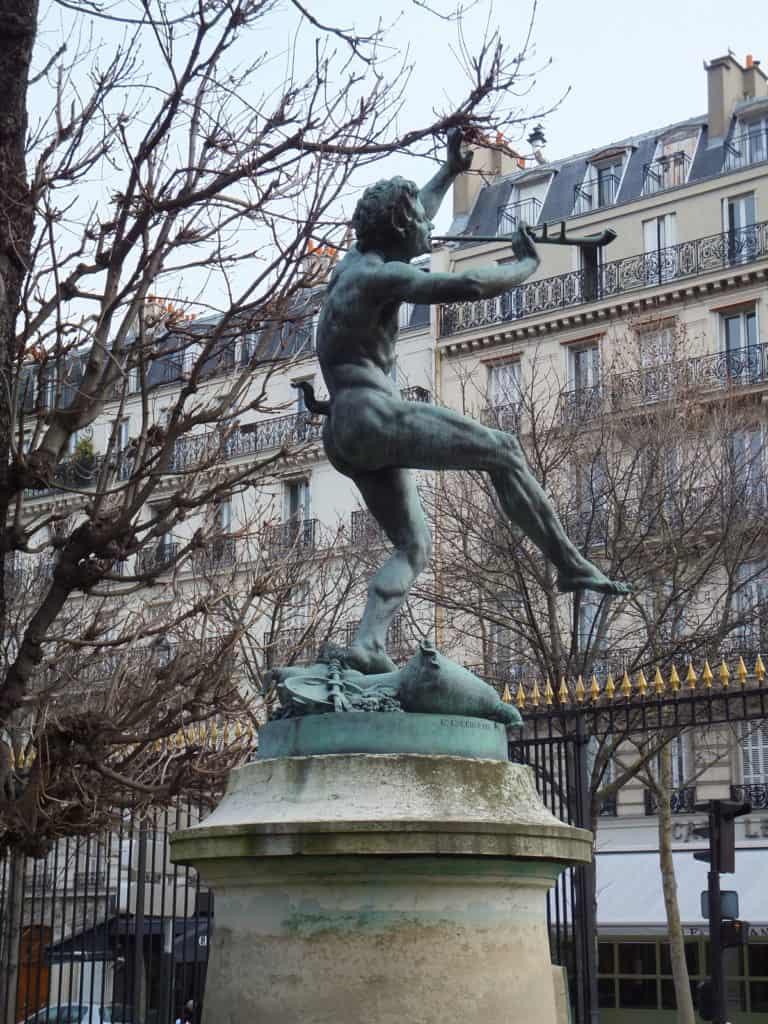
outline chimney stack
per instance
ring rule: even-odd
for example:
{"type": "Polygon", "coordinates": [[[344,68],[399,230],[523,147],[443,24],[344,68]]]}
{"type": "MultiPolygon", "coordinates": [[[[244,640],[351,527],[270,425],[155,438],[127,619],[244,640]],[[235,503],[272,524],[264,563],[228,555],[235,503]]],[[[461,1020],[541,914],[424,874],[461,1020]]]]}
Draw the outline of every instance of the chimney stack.
{"type": "Polygon", "coordinates": [[[730,52],[725,56],[717,58],[704,65],[707,73],[708,102],[709,145],[719,145],[727,135],[736,104],[746,99],[753,99],[768,96],[768,80],[760,67],[760,62],[748,53],[744,68],[730,52]]]}
{"type": "Polygon", "coordinates": [[[458,176],[453,183],[453,218],[469,214],[480,191],[489,179],[509,174],[525,166],[524,158],[515,152],[501,135],[497,135],[495,146],[481,143],[473,146],[474,154],[471,170],[458,176]]]}

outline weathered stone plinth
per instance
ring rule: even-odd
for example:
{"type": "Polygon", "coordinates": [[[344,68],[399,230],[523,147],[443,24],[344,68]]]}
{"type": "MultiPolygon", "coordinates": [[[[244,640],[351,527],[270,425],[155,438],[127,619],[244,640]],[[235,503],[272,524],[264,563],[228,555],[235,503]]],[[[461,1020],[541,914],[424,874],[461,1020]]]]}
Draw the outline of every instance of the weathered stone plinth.
{"type": "Polygon", "coordinates": [[[203,1024],[448,1024],[489,1024],[555,1024],[557,1019],[545,913],[546,895],[563,866],[591,858],[591,833],[560,824],[540,803],[530,768],[501,761],[413,754],[336,754],[260,760],[235,772],[222,804],[203,824],[173,836],[173,860],[195,865],[215,892],[215,928],[211,946],[203,1024]]]}

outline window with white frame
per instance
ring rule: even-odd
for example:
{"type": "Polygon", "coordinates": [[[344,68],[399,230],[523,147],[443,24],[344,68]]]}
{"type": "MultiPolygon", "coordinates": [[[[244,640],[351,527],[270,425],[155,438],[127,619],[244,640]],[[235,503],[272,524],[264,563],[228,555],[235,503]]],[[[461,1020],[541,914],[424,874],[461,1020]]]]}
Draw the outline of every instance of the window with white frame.
{"type": "Polygon", "coordinates": [[[187,344],[184,348],[182,362],[182,373],[189,373],[194,369],[199,359],[203,349],[202,343],[194,341],[187,344]]]}
{"type": "Polygon", "coordinates": [[[760,239],[756,224],[758,219],[756,196],[754,192],[748,192],[722,199],[723,211],[723,229],[727,236],[727,255],[730,263],[741,263],[754,259],[759,253],[760,239]]]}
{"type": "Polygon", "coordinates": [[[751,660],[753,652],[764,650],[768,637],[768,568],[763,561],[753,560],[738,566],[734,610],[734,619],[736,624],[732,637],[743,653],[745,660],[751,660]]]}
{"type": "Polygon", "coordinates": [[[232,524],[232,508],[231,499],[221,499],[216,505],[215,514],[215,523],[216,529],[222,533],[230,533],[232,524]]]}
{"type": "Polygon", "coordinates": [[[403,302],[399,305],[398,312],[398,327],[401,331],[409,328],[414,308],[414,304],[409,302],[403,302]]]}
{"type": "Polygon", "coordinates": [[[582,183],[575,188],[573,213],[577,215],[587,213],[593,210],[613,205],[617,199],[624,168],[626,154],[621,152],[592,161],[588,166],[582,183]]]}
{"type": "Polygon", "coordinates": [[[743,504],[751,505],[755,503],[761,506],[765,488],[763,457],[763,439],[761,426],[732,432],[726,440],[728,465],[727,472],[733,487],[732,499],[736,507],[743,504]]]}
{"type": "Polygon", "coordinates": [[[768,115],[764,115],[744,120],[739,120],[731,137],[726,144],[725,169],[730,170],[736,170],[742,167],[768,160],[768,115]]]}
{"type": "Polygon", "coordinates": [[[742,723],[740,742],[741,778],[743,786],[764,785],[768,782],[768,723],[752,721],[742,723]]]}
{"type": "Polygon", "coordinates": [[[697,128],[688,128],[670,133],[657,140],[653,161],[645,166],[643,180],[643,194],[647,195],[685,184],[688,179],[693,158],[701,131],[697,128]]]}
{"type": "Polygon", "coordinates": [[[599,387],[600,379],[599,344],[595,341],[581,345],[569,347],[567,353],[569,386],[571,391],[587,391],[599,387]]]}
{"type": "Polygon", "coordinates": [[[236,362],[239,367],[247,366],[255,353],[258,335],[254,332],[248,332],[239,339],[236,344],[236,362]]]}
{"type": "Polygon", "coordinates": [[[671,212],[644,220],[642,224],[645,261],[645,279],[647,284],[661,283],[673,279],[676,273],[676,263],[674,246],[677,241],[676,214],[671,212]]]}
{"type": "Polygon", "coordinates": [[[734,362],[747,354],[747,350],[753,349],[757,346],[759,338],[757,314],[755,308],[750,308],[743,311],[720,313],[722,345],[727,356],[734,357],[734,362]]]}
{"type": "Polygon", "coordinates": [[[520,359],[514,359],[488,365],[488,382],[487,389],[488,405],[495,407],[518,406],[520,402],[520,359]]]}
{"type": "Polygon", "coordinates": [[[130,421],[128,417],[124,417],[120,419],[112,421],[112,435],[114,438],[115,447],[117,452],[122,452],[127,448],[129,440],[129,429],[130,421]]]}
{"type": "Polygon", "coordinates": [[[286,482],[284,486],[284,516],[286,522],[301,522],[310,518],[310,482],[308,478],[298,478],[286,482]]]}

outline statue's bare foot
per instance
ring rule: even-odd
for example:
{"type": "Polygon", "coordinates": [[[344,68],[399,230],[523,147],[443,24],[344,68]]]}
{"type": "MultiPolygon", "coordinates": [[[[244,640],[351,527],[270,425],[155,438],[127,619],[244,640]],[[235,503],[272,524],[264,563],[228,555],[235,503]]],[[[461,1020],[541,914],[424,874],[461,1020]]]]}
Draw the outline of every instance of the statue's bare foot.
{"type": "Polygon", "coordinates": [[[557,585],[560,592],[566,593],[581,590],[589,590],[609,595],[621,596],[631,592],[631,585],[611,580],[585,559],[583,567],[571,572],[561,571],[558,575],[557,585]]]}
{"type": "Polygon", "coordinates": [[[358,643],[354,643],[343,650],[343,660],[348,667],[359,671],[366,675],[376,674],[397,671],[397,666],[386,654],[383,650],[375,650],[358,643]]]}

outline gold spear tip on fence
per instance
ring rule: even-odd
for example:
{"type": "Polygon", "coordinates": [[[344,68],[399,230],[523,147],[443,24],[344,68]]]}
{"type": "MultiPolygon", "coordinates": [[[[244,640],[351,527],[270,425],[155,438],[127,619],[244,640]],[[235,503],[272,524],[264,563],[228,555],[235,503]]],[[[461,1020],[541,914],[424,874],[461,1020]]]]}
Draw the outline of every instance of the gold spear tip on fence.
{"type": "Polygon", "coordinates": [[[647,680],[642,669],[639,670],[637,682],[636,686],[639,693],[641,697],[645,697],[648,686],[647,680]]]}
{"type": "Polygon", "coordinates": [[[613,673],[609,672],[607,678],[606,684],[605,691],[606,696],[611,700],[613,700],[615,693],[615,686],[612,674],[613,673]]]}
{"type": "Polygon", "coordinates": [[[719,671],[719,677],[722,689],[726,689],[729,687],[730,673],[727,665],[724,659],[722,659],[719,671]]]}
{"type": "Polygon", "coordinates": [[[677,692],[679,688],[680,684],[680,678],[677,672],[675,664],[673,664],[671,669],[670,676],[670,685],[673,691],[673,692],[677,692]]]}
{"type": "Polygon", "coordinates": [[[621,686],[621,691],[623,696],[627,699],[631,697],[632,691],[632,686],[627,670],[625,670],[623,676],[621,686]]]}
{"type": "Polygon", "coordinates": [[[554,692],[551,686],[549,678],[546,679],[545,692],[544,690],[545,701],[547,705],[552,705],[554,700],[554,692]]]}
{"type": "Polygon", "coordinates": [[[658,666],[655,671],[654,682],[654,691],[656,695],[660,695],[664,693],[665,687],[664,679],[658,666]]]}
{"type": "Polygon", "coordinates": [[[755,666],[755,675],[757,679],[760,685],[765,677],[766,671],[761,655],[758,653],[755,666]]]}
{"type": "Polygon", "coordinates": [[[600,688],[595,674],[593,673],[591,681],[590,690],[590,697],[593,702],[598,700],[600,696],[600,688]]]}
{"type": "Polygon", "coordinates": [[[508,683],[505,683],[503,692],[501,698],[502,702],[509,705],[512,701],[512,696],[509,687],[508,683]]]}
{"type": "Polygon", "coordinates": [[[742,687],[745,685],[748,676],[748,672],[742,656],[739,656],[737,671],[737,676],[742,687]]]}
{"type": "Polygon", "coordinates": [[[583,703],[585,698],[586,692],[582,676],[583,675],[579,674],[576,682],[575,693],[576,699],[579,704],[583,703]]]}
{"type": "Polygon", "coordinates": [[[702,675],[702,679],[707,689],[711,689],[714,677],[707,659],[705,659],[702,675]]]}
{"type": "Polygon", "coordinates": [[[535,707],[539,705],[540,701],[540,693],[538,683],[535,679],[532,692],[532,703],[535,707]]]}
{"type": "Polygon", "coordinates": [[[516,705],[519,709],[524,709],[526,701],[525,693],[521,681],[518,686],[516,697],[516,705]]]}
{"type": "Polygon", "coordinates": [[[696,690],[697,676],[695,670],[694,670],[692,662],[689,662],[688,668],[686,676],[686,680],[689,690],[696,690]]]}
{"type": "Polygon", "coordinates": [[[569,694],[566,682],[565,677],[561,677],[561,682],[558,693],[558,697],[561,705],[567,704],[569,700],[569,694]]]}

